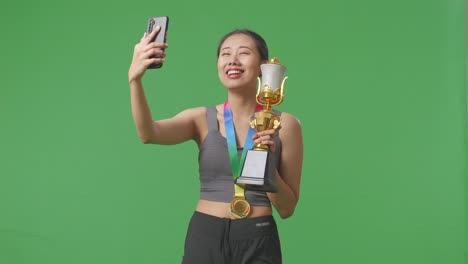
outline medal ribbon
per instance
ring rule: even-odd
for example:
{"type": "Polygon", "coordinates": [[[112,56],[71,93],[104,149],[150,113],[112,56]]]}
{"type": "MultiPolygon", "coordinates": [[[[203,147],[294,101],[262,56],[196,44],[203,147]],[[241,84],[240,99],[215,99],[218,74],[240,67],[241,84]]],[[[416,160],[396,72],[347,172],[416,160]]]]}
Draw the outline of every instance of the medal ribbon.
{"type": "MultiPolygon", "coordinates": [[[[247,135],[245,141],[242,154],[240,160],[239,159],[237,149],[237,144],[235,134],[235,130],[233,120],[232,112],[229,105],[227,99],[224,104],[224,119],[228,149],[233,177],[235,179],[240,176],[240,171],[241,167],[244,163],[247,152],[249,150],[253,147],[254,142],[252,138],[256,131],[250,127],[247,135]]],[[[243,188],[235,184],[235,197],[244,197],[244,192],[243,188]]],[[[262,110],[263,108],[261,105],[257,104],[255,112],[262,110]]]]}

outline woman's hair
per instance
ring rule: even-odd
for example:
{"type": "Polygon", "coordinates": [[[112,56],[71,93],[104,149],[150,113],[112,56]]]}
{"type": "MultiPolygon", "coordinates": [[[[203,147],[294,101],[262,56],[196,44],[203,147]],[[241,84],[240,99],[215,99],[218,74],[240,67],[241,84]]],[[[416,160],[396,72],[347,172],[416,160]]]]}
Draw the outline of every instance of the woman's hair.
{"type": "Polygon", "coordinates": [[[257,33],[247,29],[237,29],[230,32],[223,36],[223,37],[219,43],[217,51],[217,56],[219,57],[221,47],[225,40],[232,35],[241,34],[247,35],[253,39],[256,45],[256,47],[259,53],[261,61],[268,60],[268,48],[266,43],[264,39],[258,34],[257,33]]]}

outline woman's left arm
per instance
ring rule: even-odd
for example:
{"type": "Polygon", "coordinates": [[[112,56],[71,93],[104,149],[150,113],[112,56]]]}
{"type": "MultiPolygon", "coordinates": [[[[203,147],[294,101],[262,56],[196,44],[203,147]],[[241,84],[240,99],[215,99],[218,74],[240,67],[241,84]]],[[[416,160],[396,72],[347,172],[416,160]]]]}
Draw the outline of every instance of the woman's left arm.
{"type": "MultiPolygon", "coordinates": [[[[288,218],[293,214],[299,199],[300,185],[303,157],[303,149],[302,130],[299,121],[293,116],[286,113],[282,113],[281,120],[281,128],[279,131],[279,136],[281,141],[282,151],[281,153],[279,170],[276,171],[276,183],[278,187],[278,192],[274,193],[267,193],[270,200],[278,212],[281,218],[288,218]]],[[[271,137],[270,131],[266,131],[259,133],[264,142],[270,145],[274,145],[274,141],[271,137]]]]}

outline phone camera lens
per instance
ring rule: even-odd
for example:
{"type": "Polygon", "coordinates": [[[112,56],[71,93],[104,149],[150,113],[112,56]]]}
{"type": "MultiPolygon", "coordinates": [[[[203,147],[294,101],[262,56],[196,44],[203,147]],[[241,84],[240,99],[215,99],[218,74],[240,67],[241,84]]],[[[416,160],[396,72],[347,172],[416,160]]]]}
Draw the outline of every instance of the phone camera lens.
{"type": "Polygon", "coordinates": [[[149,29],[148,28],[149,32],[152,32],[155,22],[152,18],[150,22],[149,29]]]}

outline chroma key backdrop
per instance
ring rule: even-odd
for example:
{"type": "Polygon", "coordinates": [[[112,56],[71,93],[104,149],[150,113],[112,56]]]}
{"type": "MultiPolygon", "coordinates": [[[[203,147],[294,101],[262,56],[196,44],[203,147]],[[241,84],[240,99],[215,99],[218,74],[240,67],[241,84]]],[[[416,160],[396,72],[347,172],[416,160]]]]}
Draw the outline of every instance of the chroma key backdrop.
{"type": "Polygon", "coordinates": [[[134,46],[140,40],[150,16],[169,16],[167,59],[162,69],[148,71],[144,78],[145,92],[155,119],[168,118],[187,108],[212,105],[224,102],[226,92],[217,77],[216,50],[218,42],[225,33],[237,28],[249,28],[261,34],[268,42],[271,57],[276,56],[288,69],[284,101],[277,110],[292,113],[300,119],[304,136],[304,162],[299,203],[293,216],[283,221],[276,213],[285,264],[463,264],[467,248],[464,244],[467,160],[466,55],[466,5],[464,0],[402,0],[228,1],[146,1],[79,1],[3,1],[0,10],[0,124],[0,264],[128,264],[181,263],[187,226],[199,196],[198,167],[198,149],[194,141],[172,146],[144,145],[139,141],[131,114],[128,73],[134,46]]]}

